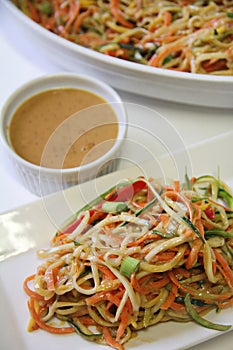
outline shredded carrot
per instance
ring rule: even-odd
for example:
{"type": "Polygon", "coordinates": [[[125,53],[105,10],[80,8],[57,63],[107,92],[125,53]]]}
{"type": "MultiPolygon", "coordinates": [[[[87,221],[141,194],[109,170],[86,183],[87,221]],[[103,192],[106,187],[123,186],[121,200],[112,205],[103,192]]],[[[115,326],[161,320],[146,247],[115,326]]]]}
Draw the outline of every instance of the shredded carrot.
{"type": "Polygon", "coordinates": [[[191,249],[190,253],[185,263],[185,267],[188,269],[192,268],[195,263],[196,263],[198,256],[200,250],[203,244],[202,240],[199,238],[197,238],[193,243],[193,245],[191,249]]]}
{"type": "Polygon", "coordinates": [[[97,293],[90,297],[86,298],[86,304],[89,305],[95,304],[103,300],[108,300],[108,296],[111,294],[107,292],[100,292],[98,293],[97,293]]]}
{"type": "Polygon", "coordinates": [[[77,31],[79,28],[82,22],[81,20],[80,24],[79,22],[77,27],[76,21],[77,22],[78,22],[78,18],[83,15],[79,15],[81,7],[80,1],[76,2],[75,2],[73,7],[71,11],[71,15],[65,26],[65,30],[68,31],[70,28],[73,22],[75,21],[73,31],[77,31]],[[76,17],[77,19],[75,22],[76,17]]]}
{"type": "Polygon", "coordinates": [[[178,180],[174,180],[173,183],[174,188],[175,192],[180,192],[180,181],[178,180]]]}
{"type": "Polygon", "coordinates": [[[99,264],[98,266],[98,270],[100,270],[106,277],[111,279],[115,279],[116,277],[107,267],[99,264]]]}
{"type": "Polygon", "coordinates": [[[129,313],[127,308],[124,308],[122,311],[121,315],[120,316],[120,322],[119,326],[117,330],[116,337],[116,341],[118,341],[119,342],[121,337],[122,337],[127,327],[129,318],[129,313]]]}
{"type": "Polygon", "coordinates": [[[209,62],[204,62],[203,61],[202,66],[206,72],[210,73],[211,72],[227,69],[227,61],[224,59],[220,60],[219,60],[215,62],[207,61],[209,62]]]}
{"type": "Polygon", "coordinates": [[[166,310],[169,308],[170,308],[174,301],[177,295],[178,289],[178,288],[176,284],[172,284],[172,287],[168,297],[162,305],[161,304],[161,309],[166,310]]]}
{"type": "Polygon", "coordinates": [[[163,224],[163,225],[165,229],[168,225],[170,221],[170,216],[167,214],[163,213],[159,215],[159,218],[163,224]]]}
{"type": "Polygon", "coordinates": [[[229,286],[233,289],[233,272],[229,265],[227,261],[221,253],[220,254],[216,248],[214,248],[214,253],[218,262],[220,263],[222,267],[224,272],[224,276],[229,286]]]}
{"type": "Polygon", "coordinates": [[[210,200],[208,201],[216,205],[217,206],[218,206],[229,212],[233,212],[233,210],[220,203],[216,201],[211,198],[207,199],[210,200]]]}
{"type": "Polygon", "coordinates": [[[98,324],[89,316],[84,316],[86,317],[82,317],[81,320],[82,323],[87,326],[93,326],[98,324]]]}
{"type": "Polygon", "coordinates": [[[108,328],[107,327],[103,327],[103,333],[106,343],[112,347],[119,350],[124,350],[124,349],[123,345],[120,344],[115,340],[114,339],[111,335],[111,334],[108,328]]]}
{"type": "Polygon", "coordinates": [[[49,268],[47,269],[45,274],[45,278],[47,285],[48,290],[50,291],[54,291],[55,289],[55,285],[57,278],[57,274],[59,270],[58,267],[54,267],[56,268],[49,268]]]}
{"type": "Polygon", "coordinates": [[[145,235],[137,240],[136,241],[127,243],[127,246],[130,247],[134,246],[138,246],[148,240],[154,240],[158,237],[157,235],[152,233],[149,233],[145,235]]]}
{"type": "Polygon", "coordinates": [[[34,21],[39,23],[40,22],[40,18],[37,10],[35,6],[32,6],[34,5],[30,3],[32,2],[28,2],[28,4],[27,4],[29,8],[30,19],[31,17],[34,21]]]}
{"type": "Polygon", "coordinates": [[[228,301],[223,303],[219,303],[218,306],[220,309],[231,307],[233,306],[233,296],[232,298],[228,300],[228,301]]]}
{"type": "Polygon", "coordinates": [[[171,12],[167,11],[165,11],[164,16],[164,24],[165,26],[169,26],[171,24],[172,20],[172,16],[171,12]]]}
{"type": "Polygon", "coordinates": [[[166,197],[171,199],[175,201],[179,201],[183,203],[187,208],[189,216],[191,221],[193,220],[193,216],[192,203],[186,198],[181,194],[178,192],[174,190],[168,191],[170,190],[166,191],[162,194],[162,198],[164,198],[166,197]]]}
{"type": "Polygon", "coordinates": [[[162,65],[163,60],[170,54],[172,53],[176,53],[183,50],[184,46],[181,44],[178,44],[164,48],[158,55],[157,53],[153,55],[149,62],[149,65],[152,66],[157,67],[161,67],[162,65]]]}
{"type": "Polygon", "coordinates": [[[139,283],[139,282],[136,277],[136,275],[134,272],[131,276],[131,284],[135,291],[141,294],[141,295],[146,294],[149,292],[149,288],[145,287],[144,287],[140,284],[139,283]]]}
{"type": "Polygon", "coordinates": [[[178,267],[174,269],[175,274],[178,276],[180,275],[181,276],[186,278],[190,277],[190,270],[189,272],[186,268],[180,267],[178,267]]]}
{"type": "Polygon", "coordinates": [[[161,279],[157,281],[151,282],[148,283],[150,284],[147,284],[150,289],[151,290],[155,290],[155,291],[160,289],[169,283],[169,279],[166,273],[165,276],[161,279]]]}
{"type": "Polygon", "coordinates": [[[73,27],[73,31],[74,33],[78,31],[86,17],[88,17],[90,15],[91,11],[89,8],[88,10],[80,14],[75,21],[73,27]]]}
{"type": "Polygon", "coordinates": [[[73,333],[74,331],[75,330],[71,327],[55,327],[48,325],[42,321],[39,317],[38,313],[35,310],[34,303],[34,299],[32,298],[30,298],[28,302],[28,305],[31,315],[36,323],[39,327],[40,328],[45,330],[48,332],[56,334],[64,334],[73,333]]]}
{"type": "Polygon", "coordinates": [[[174,258],[175,254],[175,252],[173,251],[165,251],[167,252],[162,252],[156,255],[156,258],[154,260],[157,262],[163,262],[168,261],[174,258]]]}
{"type": "Polygon", "coordinates": [[[133,28],[134,25],[132,23],[128,21],[124,18],[122,13],[119,8],[119,0],[110,0],[110,11],[111,13],[116,19],[119,23],[128,28],[133,28]]]}
{"type": "Polygon", "coordinates": [[[44,297],[38,294],[34,291],[32,290],[28,287],[28,283],[33,280],[34,280],[35,276],[35,274],[29,276],[24,280],[23,287],[27,295],[35,299],[40,300],[44,300],[44,297]]]}

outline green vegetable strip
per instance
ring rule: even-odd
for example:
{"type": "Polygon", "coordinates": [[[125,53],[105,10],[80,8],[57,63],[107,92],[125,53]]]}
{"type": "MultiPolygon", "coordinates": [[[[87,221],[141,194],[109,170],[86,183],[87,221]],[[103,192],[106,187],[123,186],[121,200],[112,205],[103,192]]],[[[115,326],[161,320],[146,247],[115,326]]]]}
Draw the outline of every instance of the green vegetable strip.
{"type": "Polygon", "coordinates": [[[205,242],[205,240],[202,236],[199,231],[192,223],[188,218],[184,217],[182,218],[185,222],[186,223],[190,226],[190,227],[198,236],[203,242],[204,244],[205,242]]]}
{"type": "Polygon", "coordinates": [[[115,202],[105,201],[102,206],[102,210],[107,213],[117,213],[124,212],[128,211],[128,207],[126,203],[124,202],[115,202]]]}
{"type": "Polygon", "coordinates": [[[140,264],[140,260],[134,258],[129,256],[127,256],[123,261],[120,267],[120,273],[125,276],[129,278],[130,278],[132,274],[138,270],[140,264]]]}
{"type": "Polygon", "coordinates": [[[115,185],[103,193],[99,196],[94,199],[90,202],[77,211],[73,216],[69,218],[67,222],[65,222],[65,223],[61,229],[62,232],[69,224],[70,224],[75,221],[80,213],[84,211],[89,210],[91,209],[102,201],[103,201],[105,197],[115,189],[116,189],[116,191],[128,185],[128,184],[132,184],[137,181],[139,180],[137,178],[136,180],[125,182],[121,184],[120,183],[117,187],[117,189],[115,185]]]}
{"type": "Polygon", "coordinates": [[[135,212],[135,216],[138,216],[148,209],[153,205],[154,205],[154,204],[157,200],[157,198],[154,198],[149,202],[142,208],[135,212]]]}
{"type": "Polygon", "coordinates": [[[185,185],[189,191],[190,190],[192,189],[192,186],[189,178],[187,174],[187,170],[186,168],[185,179],[185,185]]]}
{"type": "Polygon", "coordinates": [[[219,197],[224,198],[227,202],[228,205],[231,210],[233,210],[233,198],[225,189],[221,188],[219,190],[218,196],[219,194],[219,197]]]}
{"type": "Polygon", "coordinates": [[[195,186],[195,185],[203,182],[205,183],[206,181],[210,183],[211,183],[212,187],[212,195],[213,199],[217,200],[219,191],[219,182],[214,176],[208,175],[204,175],[199,177],[198,177],[195,181],[193,185],[195,186]]]}
{"type": "Polygon", "coordinates": [[[80,329],[71,319],[67,319],[67,321],[70,325],[71,326],[73,327],[76,332],[76,333],[82,337],[88,339],[86,340],[90,340],[94,342],[101,337],[102,337],[104,336],[100,333],[94,334],[87,334],[80,330],[80,329]]]}
{"type": "Polygon", "coordinates": [[[189,293],[188,295],[187,293],[184,300],[186,309],[188,313],[196,323],[197,323],[204,327],[215,330],[220,331],[226,331],[228,330],[233,326],[229,325],[222,325],[214,323],[211,322],[205,319],[198,314],[195,309],[192,305],[190,297],[189,293]]]}
{"type": "Polygon", "coordinates": [[[189,219],[185,217],[181,217],[164,202],[160,196],[152,186],[149,182],[147,184],[150,189],[157,199],[158,201],[166,212],[172,217],[179,223],[182,221],[190,227],[198,236],[204,243],[205,241],[205,240],[202,236],[199,231],[192,223],[189,219]]]}
{"type": "Polygon", "coordinates": [[[219,236],[227,238],[233,238],[233,234],[229,232],[219,229],[214,229],[210,230],[206,230],[205,232],[205,236],[206,238],[214,236],[219,236]]]}

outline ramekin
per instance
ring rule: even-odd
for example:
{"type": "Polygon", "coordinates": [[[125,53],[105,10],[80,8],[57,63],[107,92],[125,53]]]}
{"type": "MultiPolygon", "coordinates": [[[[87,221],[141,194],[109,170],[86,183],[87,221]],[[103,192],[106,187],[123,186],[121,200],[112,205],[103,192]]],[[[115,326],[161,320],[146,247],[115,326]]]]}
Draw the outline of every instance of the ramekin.
{"type": "Polygon", "coordinates": [[[69,73],[58,73],[60,74],[46,75],[32,80],[23,85],[16,90],[8,97],[3,106],[1,113],[0,134],[5,152],[9,159],[21,184],[27,189],[34,194],[41,197],[64,189],[82,182],[85,182],[116,170],[118,161],[127,131],[127,113],[122,100],[116,91],[104,82],[88,76],[69,73]],[[110,150],[102,156],[96,160],[78,167],[62,169],[56,169],[38,166],[27,161],[20,157],[14,150],[11,145],[8,130],[11,119],[16,109],[26,100],[34,95],[47,90],[56,88],[75,88],[85,90],[93,93],[101,97],[110,104],[116,115],[119,126],[118,129],[118,135],[116,141],[110,150]]]}

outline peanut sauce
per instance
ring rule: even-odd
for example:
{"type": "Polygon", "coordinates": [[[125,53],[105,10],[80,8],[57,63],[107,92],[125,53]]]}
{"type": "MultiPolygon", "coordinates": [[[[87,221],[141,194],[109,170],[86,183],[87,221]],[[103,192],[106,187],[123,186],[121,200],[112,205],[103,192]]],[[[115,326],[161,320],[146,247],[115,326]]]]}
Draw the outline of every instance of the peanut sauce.
{"type": "Polygon", "coordinates": [[[9,137],[13,148],[17,154],[26,160],[34,164],[44,166],[50,168],[71,168],[92,162],[100,157],[110,150],[114,144],[116,140],[118,132],[118,124],[116,114],[110,105],[102,98],[91,92],[74,88],[60,88],[45,91],[31,97],[18,107],[12,118],[9,127],[9,137]]]}

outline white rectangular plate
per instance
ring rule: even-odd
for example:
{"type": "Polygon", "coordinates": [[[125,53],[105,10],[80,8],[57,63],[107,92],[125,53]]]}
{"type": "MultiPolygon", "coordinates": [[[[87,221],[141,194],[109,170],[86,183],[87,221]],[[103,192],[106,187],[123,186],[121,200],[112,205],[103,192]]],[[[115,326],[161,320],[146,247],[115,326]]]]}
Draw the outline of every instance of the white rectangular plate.
{"type": "MultiPolygon", "coordinates": [[[[119,180],[128,177],[138,176],[140,169],[130,168],[106,176],[85,184],[67,190],[0,216],[0,255],[2,259],[0,266],[0,322],[1,348],[5,350],[11,349],[24,350],[39,350],[43,348],[52,350],[79,349],[85,350],[106,349],[106,347],[85,341],[76,334],[64,335],[53,335],[40,330],[31,333],[27,333],[27,325],[29,318],[27,306],[27,298],[23,290],[23,282],[26,276],[33,274],[40,262],[36,257],[36,249],[47,246],[58,225],[74,211],[82,207],[85,202],[93,197],[93,189],[100,193],[107,189],[119,180]]],[[[137,337],[126,344],[125,349],[150,350],[159,349],[170,350],[185,349],[217,336],[223,333],[201,327],[194,323],[184,323],[167,322],[139,332],[137,337]]],[[[233,324],[233,309],[227,309],[218,314],[214,312],[205,317],[214,322],[224,324],[233,324]]],[[[153,165],[146,165],[147,173],[151,172],[152,177],[153,173],[153,165]]]]}

